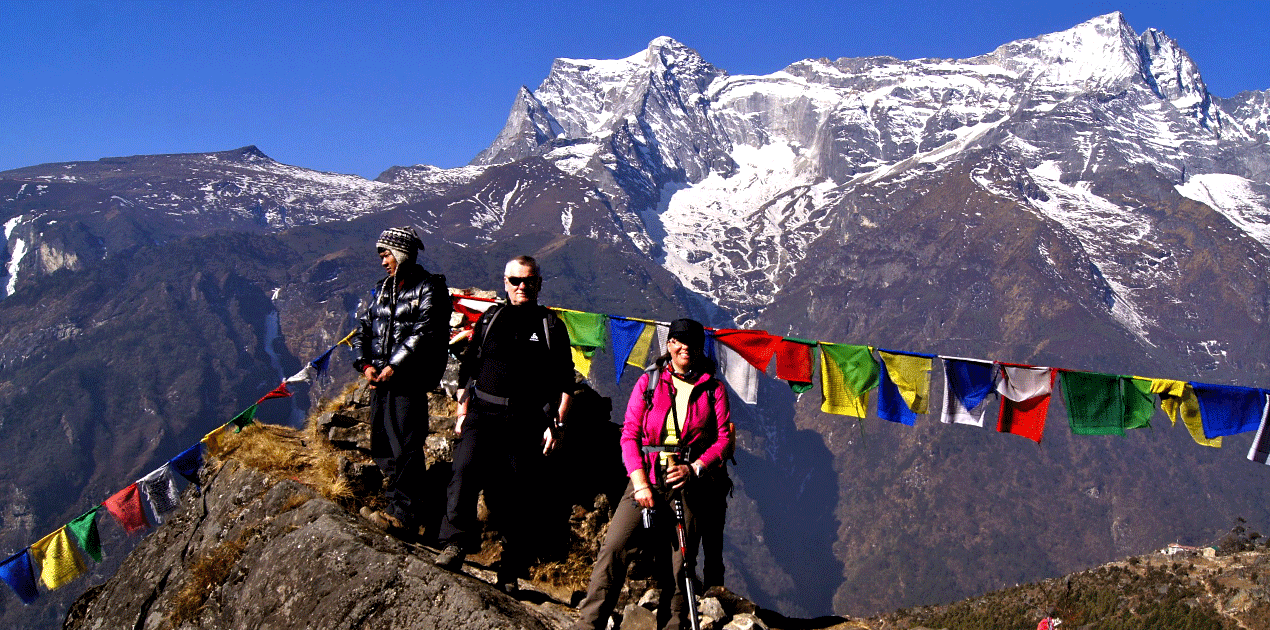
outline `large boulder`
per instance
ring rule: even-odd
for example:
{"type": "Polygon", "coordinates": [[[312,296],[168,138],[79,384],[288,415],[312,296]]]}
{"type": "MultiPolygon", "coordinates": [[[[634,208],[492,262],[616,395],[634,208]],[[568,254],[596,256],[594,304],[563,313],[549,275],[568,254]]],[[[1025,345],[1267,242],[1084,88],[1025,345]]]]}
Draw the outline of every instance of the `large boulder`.
{"type": "Polygon", "coordinates": [[[561,611],[522,603],[474,577],[448,572],[432,565],[432,552],[384,534],[303,484],[269,476],[230,459],[209,475],[201,497],[190,487],[179,509],[138,545],[111,580],[85,593],[66,616],[66,630],[189,628],[215,629],[262,628],[505,628],[541,629],[562,627],[569,619],[561,611]]]}

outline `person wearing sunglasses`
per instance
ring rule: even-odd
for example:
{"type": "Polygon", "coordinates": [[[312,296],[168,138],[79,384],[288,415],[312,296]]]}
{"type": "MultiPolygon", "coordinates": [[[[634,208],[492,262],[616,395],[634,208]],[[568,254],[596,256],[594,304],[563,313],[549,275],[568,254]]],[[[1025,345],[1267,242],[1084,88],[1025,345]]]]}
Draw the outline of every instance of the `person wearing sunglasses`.
{"type": "Polygon", "coordinates": [[[506,541],[497,575],[498,586],[507,592],[516,591],[518,576],[528,567],[539,522],[542,470],[546,456],[555,448],[560,432],[566,424],[575,380],[568,332],[563,322],[551,311],[537,302],[543,279],[536,259],[520,255],[507,263],[503,272],[507,303],[493,306],[475,323],[472,338],[462,355],[458,380],[460,389],[452,476],[448,487],[446,512],[440,532],[443,549],[434,562],[450,571],[459,568],[478,531],[475,523],[477,495],[483,489],[492,522],[506,541]]]}

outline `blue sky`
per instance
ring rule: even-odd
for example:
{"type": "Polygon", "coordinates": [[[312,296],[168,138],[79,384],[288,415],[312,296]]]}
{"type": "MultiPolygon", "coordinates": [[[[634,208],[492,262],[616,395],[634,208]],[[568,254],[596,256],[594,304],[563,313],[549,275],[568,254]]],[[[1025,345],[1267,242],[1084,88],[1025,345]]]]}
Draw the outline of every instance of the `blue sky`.
{"type": "Polygon", "coordinates": [[[935,3],[912,0],[771,2],[720,1],[700,2],[446,2],[416,3],[360,2],[0,0],[0,170],[35,164],[137,154],[218,151],[253,144],[278,161],[303,167],[373,177],[392,165],[431,164],[447,168],[465,164],[498,134],[519,86],[537,87],[556,58],[620,58],[636,53],[657,36],[668,35],[699,51],[707,61],[733,74],[767,74],[806,57],[890,56],[962,58],[985,53],[1008,41],[1063,30],[1095,16],[1119,10],[1138,33],[1152,26],[1175,38],[1197,63],[1211,92],[1225,98],[1244,90],[1270,90],[1270,10],[1264,2],[1142,2],[961,0],[935,3]]]}

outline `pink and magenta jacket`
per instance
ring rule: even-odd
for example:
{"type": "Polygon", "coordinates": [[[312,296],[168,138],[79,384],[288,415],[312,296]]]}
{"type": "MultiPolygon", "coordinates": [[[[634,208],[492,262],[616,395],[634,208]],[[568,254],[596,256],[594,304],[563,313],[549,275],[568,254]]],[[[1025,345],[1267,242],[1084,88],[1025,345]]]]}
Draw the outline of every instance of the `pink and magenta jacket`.
{"type": "MultiPolygon", "coordinates": [[[[660,445],[674,398],[671,371],[664,367],[656,372],[657,383],[650,408],[645,411],[645,394],[650,376],[648,371],[641,375],[632,392],[627,405],[621,440],[622,457],[628,475],[642,466],[648,473],[651,481],[656,482],[654,461],[657,453],[643,454],[641,446],[660,445]]],[[[695,383],[688,407],[687,417],[678,419],[681,425],[680,445],[685,445],[694,459],[700,459],[707,468],[722,464],[722,454],[731,443],[732,437],[726,427],[730,414],[726,390],[722,382],[708,374],[701,374],[695,383]],[[710,405],[713,398],[714,414],[710,414],[710,405]],[[713,397],[707,391],[714,388],[713,397]]]]}

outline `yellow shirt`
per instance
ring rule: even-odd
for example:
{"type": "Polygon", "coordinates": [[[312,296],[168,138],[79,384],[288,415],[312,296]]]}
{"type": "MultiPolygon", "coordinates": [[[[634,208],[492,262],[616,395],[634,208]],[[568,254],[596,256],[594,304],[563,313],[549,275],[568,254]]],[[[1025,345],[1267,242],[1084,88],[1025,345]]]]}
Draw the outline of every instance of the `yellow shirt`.
{"type": "MultiPolygon", "coordinates": [[[[665,429],[662,444],[668,446],[674,446],[678,444],[679,438],[674,413],[678,418],[678,424],[681,428],[685,421],[689,406],[690,397],[693,390],[694,384],[682,380],[672,375],[671,380],[675,398],[672,412],[668,414],[664,424],[665,429]]],[[[660,455],[667,464],[674,463],[675,452],[666,451],[660,455]]]]}

